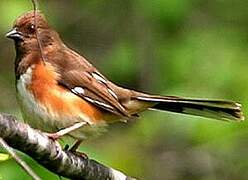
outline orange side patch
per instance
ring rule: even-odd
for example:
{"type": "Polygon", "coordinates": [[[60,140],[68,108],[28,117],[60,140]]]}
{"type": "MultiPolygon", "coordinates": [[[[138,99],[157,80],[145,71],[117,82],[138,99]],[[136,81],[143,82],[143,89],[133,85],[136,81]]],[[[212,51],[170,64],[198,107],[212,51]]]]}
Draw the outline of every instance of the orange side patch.
{"type": "Polygon", "coordinates": [[[97,121],[102,120],[102,114],[101,110],[71,92],[63,87],[57,84],[57,80],[59,77],[54,68],[49,64],[44,65],[43,63],[37,63],[33,69],[32,74],[32,83],[27,88],[32,92],[34,96],[38,101],[40,103],[47,108],[48,112],[54,115],[62,116],[77,117],[81,114],[86,115],[91,119],[93,123],[97,121]]]}

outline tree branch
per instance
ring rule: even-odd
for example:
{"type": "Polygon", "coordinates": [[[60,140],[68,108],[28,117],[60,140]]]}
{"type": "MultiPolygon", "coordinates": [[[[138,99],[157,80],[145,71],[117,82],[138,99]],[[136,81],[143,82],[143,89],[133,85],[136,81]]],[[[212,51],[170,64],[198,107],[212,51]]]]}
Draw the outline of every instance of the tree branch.
{"type": "Polygon", "coordinates": [[[12,157],[28,174],[33,178],[31,179],[37,180],[41,180],[39,176],[36,175],[33,171],[26,163],[26,162],[21,159],[7,143],[1,138],[0,139],[0,144],[12,157]]]}
{"type": "Polygon", "coordinates": [[[32,128],[26,124],[17,121],[15,117],[7,114],[0,114],[0,135],[10,146],[23,152],[30,156],[40,164],[49,170],[59,175],[72,179],[97,180],[105,179],[112,180],[130,180],[135,178],[128,177],[124,174],[116,170],[103,165],[92,159],[85,158],[81,156],[62,149],[58,142],[56,142],[48,138],[46,135],[39,131],[32,128]]]}

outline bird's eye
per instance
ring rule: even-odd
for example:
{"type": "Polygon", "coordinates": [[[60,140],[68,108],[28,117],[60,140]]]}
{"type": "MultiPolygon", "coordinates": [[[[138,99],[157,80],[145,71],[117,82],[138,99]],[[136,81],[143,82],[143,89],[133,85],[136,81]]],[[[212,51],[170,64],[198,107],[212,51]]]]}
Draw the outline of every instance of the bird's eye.
{"type": "Polygon", "coordinates": [[[31,32],[35,32],[35,25],[33,24],[32,23],[29,27],[29,29],[31,32]]]}

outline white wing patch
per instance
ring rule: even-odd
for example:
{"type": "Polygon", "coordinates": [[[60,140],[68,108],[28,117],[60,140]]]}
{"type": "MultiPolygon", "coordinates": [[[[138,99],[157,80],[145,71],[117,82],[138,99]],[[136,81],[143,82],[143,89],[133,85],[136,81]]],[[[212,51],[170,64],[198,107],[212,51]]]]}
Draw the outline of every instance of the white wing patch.
{"type": "Polygon", "coordinates": [[[97,105],[102,106],[109,109],[113,110],[113,107],[109,105],[99,101],[95,100],[92,99],[88,97],[84,97],[86,100],[92,103],[97,104],[97,105]]]}
{"type": "Polygon", "coordinates": [[[94,78],[100,82],[104,83],[105,85],[107,82],[107,80],[103,77],[97,73],[93,72],[94,73],[91,73],[93,77],[94,78]]]}
{"type": "MultiPolygon", "coordinates": [[[[84,96],[84,100],[85,99],[90,102],[96,104],[100,106],[102,106],[109,109],[113,109],[111,106],[99,101],[98,101],[86,96],[84,96]]],[[[82,87],[74,87],[71,91],[76,94],[83,95],[84,95],[85,91],[82,87]]]]}
{"type": "MultiPolygon", "coordinates": [[[[107,81],[104,77],[99,74],[95,72],[92,73],[93,78],[102,83],[106,84],[106,87],[107,85],[107,81]]],[[[114,90],[111,90],[111,89],[107,87],[107,88],[108,92],[116,99],[118,100],[118,99],[117,95],[112,91],[114,90]]]]}
{"type": "Polygon", "coordinates": [[[117,95],[111,90],[111,89],[107,88],[108,91],[117,101],[118,99],[117,95]]]}
{"type": "Polygon", "coordinates": [[[76,94],[84,94],[85,90],[81,87],[74,87],[71,91],[76,94]]]}

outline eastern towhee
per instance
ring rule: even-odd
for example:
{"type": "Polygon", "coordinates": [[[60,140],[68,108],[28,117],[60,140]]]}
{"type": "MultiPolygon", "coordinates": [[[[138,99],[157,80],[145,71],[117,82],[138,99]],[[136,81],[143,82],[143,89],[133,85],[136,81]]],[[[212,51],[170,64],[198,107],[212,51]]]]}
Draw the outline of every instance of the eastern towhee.
{"type": "Polygon", "coordinates": [[[111,82],[103,75],[82,56],[66,46],[60,38],[58,33],[49,26],[44,16],[38,11],[30,11],[19,17],[15,22],[13,28],[6,36],[14,40],[16,51],[15,67],[17,96],[25,121],[33,127],[49,133],[49,136],[55,139],[65,134],[69,135],[78,140],[77,146],[84,139],[98,134],[103,130],[105,126],[113,122],[122,121],[127,121],[143,111],[148,110],[157,110],[168,111],[212,118],[222,120],[232,120],[237,121],[244,120],[240,104],[235,102],[218,100],[193,99],[170,96],[161,96],[148,94],[120,87],[111,82]]]}

